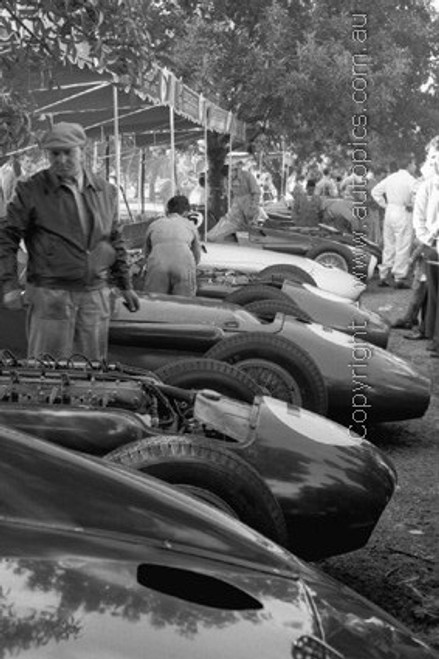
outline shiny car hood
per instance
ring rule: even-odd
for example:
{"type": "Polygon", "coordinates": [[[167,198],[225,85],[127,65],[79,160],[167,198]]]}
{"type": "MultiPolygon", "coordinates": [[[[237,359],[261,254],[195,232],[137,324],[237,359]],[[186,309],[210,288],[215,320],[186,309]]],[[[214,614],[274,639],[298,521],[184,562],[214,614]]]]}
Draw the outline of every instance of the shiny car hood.
{"type": "Polygon", "coordinates": [[[146,656],[161,659],[177,656],[191,658],[255,657],[259,652],[274,659],[290,656],[292,642],[303,634],[316,634],[318,630],[304,585],[298,580],[289,580],[261,574],[254,570],[240,570],[198,558],[189,561],[171,552],[156,554],[138,548],[137,555],[123,556],[123,547],[119,546],[120,560],[105,560],[61,553],[50,558],[30,557],[0,560],[0,583],[4,591],[0,649],[22,659],[83,658],[139,659],[146,656]]]}
{"type": "Polygon", "coordinates": [[[54,532],[39,542],[43,530],[29,529],[28,540],[22,530],[20,541],[27,551],[18,556],[0,557],[0,580],[2,596],[0,649],[2,653],[25,659],[80,659],[84,658],[139,659],[146,656],[161,659],[176,656],[189,659],[236,657],[242,659],[264,656],[274,659],[292,657],[323,656],[328,659],[428,659],[437,656],[413,637],[406,629],[378,608],[317,570],[291,558],[291,562],[300,577],[263,574],[254,567],[241,567],[201,556],[180,554],[171,548],[158,551],[148,546],[106,538],[99,555],[94,542],[89,549],[86,533],[83,540],[66,551],[62,537],[54,532]],[[295,653],[299,644],[320,644],[320,655],[295,653]],[[106,556],[114,548],[114,559],[106,556]]]}
{"type": "Polygon", "coordinates": [[[367,602],[236,521],[158,481],[68,451],[0,425],[0,549],[1,623],[0,648],[4,656],[12,655],[24,659],[122,659],[184,657],[190,659],[231,656],[245,659],[259,655],[273,658],[294,657],[294,643],[312,637],[335,645],[340,653],[325,656],[361,659],[422,658],[433,657],[393,620],[367,602]]]}

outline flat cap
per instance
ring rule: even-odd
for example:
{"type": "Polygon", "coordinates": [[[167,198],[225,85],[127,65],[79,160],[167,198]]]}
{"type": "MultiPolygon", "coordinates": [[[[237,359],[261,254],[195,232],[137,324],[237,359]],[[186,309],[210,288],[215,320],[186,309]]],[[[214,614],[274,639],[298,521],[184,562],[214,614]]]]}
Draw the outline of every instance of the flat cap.
{"type": "Polygon", "coordinates": [[[83,127],[77,123],[61,122],[56,124],[43,136],[42,143],[42,147],[46,149],[69,148],[77,146],[83,146],[86,144],[87,138],[83,127]]]}

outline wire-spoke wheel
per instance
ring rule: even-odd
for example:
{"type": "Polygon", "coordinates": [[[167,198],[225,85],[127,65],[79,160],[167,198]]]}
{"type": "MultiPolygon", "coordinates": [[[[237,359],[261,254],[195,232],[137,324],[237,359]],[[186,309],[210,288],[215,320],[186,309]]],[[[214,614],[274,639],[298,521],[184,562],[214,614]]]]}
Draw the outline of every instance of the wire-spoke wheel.
{"type": "Polygon", "coordinates": [[[326,267],[337,268],[346,272],[349,272],[349,265],[344,256],[336,252],[327,251],[323,252],[314,258],[316,262],[326,267]]]}
{"type": "Polygon", "coordinates": [[[303,401],[299,386],[294,377],[279,365],[264,359],[248,359],[239,363],[239,367],[243,370],[250,376],[273,397],[294,405],[303,407],[303,401]]]}

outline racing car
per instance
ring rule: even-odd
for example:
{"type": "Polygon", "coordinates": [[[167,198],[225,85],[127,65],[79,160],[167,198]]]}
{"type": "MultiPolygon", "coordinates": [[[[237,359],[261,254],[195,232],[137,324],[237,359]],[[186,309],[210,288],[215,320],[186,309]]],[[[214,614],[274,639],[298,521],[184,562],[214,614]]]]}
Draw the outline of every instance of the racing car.
{"type": "Polygon", "coordinates": [[[388,614],[316,568],[305,563],[235,519],[154,478],[121,469],[113,465],[42,441],[35,437],[1,425],[0,488],[0,587],[2,592],[0,654],[21,659],[83,659],[102,656],[120,659],[145,657],[193,659],[197,657],[251,659],[259,655],[273,659],[313,657],[371,659],[433,659],[438,655],[388,614]]]}
{"type": "MultiPolygon", "coordinates": [[[[351,426],[354,411],[356,431],[363,436],[367,425],[385,421],[393,421],[421,417],[429,406],[431,382],[406,361],[366,341],[364,326],[359,326],[351,336],[324,326],[280,313],[270,322],[263,322],[260,318],[240,307],[218,303],[214,300],[154,294],[140,296],[140,310],[132,314],[126,309],[121,298],[115,294],[112,299],[112,312],[110,326],[110,360],[154,370],[167,366],[168,378],[180,378],[178,360],[184,357],[207,357],[240,365],[272,395],[351,426]],[[169,364],[176,364],[170,372],[169,364]]],[[[0,348],[8,348],[18,356],[25,356],[25,318],[21,312],[2,310],[2,322],[0,326],[0,348]]],[[[195,383],[199,374],[196,367],[191,377],[195,383]]]]}
{"type": "MultiPolygon", "coordinates": [[[[115,364],[101,364],[78,360],[52,361],[47,359],[19,361],[4,353],[0,373],[0,424],[27,432],[66,448],[103,458],[183,486],[189,492],[241,519],[267,536],[289,547],[301,557],[314,560],[357,549],[365,545],[394,491],[396,475],[392,464],[376,447],[340,426],[320,416],[264,395],[248,376],[230,365],[210,360],[199,360],[198,388],[189,389],[184,379],[181,386],[171,386],[153,374],[115,364]],[[215,390],[204,388],[203,372],[208,382],[215,390]]],[[[193,362],[181,364],[187,376],[193,368],[193,362]]]]}

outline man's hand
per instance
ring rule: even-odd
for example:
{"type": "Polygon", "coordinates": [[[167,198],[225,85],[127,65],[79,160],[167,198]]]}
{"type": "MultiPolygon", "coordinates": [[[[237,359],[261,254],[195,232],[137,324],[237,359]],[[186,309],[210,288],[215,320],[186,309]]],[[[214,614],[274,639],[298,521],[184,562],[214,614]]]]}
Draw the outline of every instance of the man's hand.
{"type": "Polygon", "coordinates": [[[20,289],[14,289],[4,294],[3,299],[3,303],[5,308],[11,310],[19,310],[23,309],[25,302],[25,298],[24,292],[20,289]]]}
{"type": "Polygon", "coordinates": [[[140,306],[140,301],[138,296],[134,290],[130,289],[131,290],[122,290],[121,293],[124,299],[124,304],[130,312],[135,312],[139,310],[140,306]]]}

